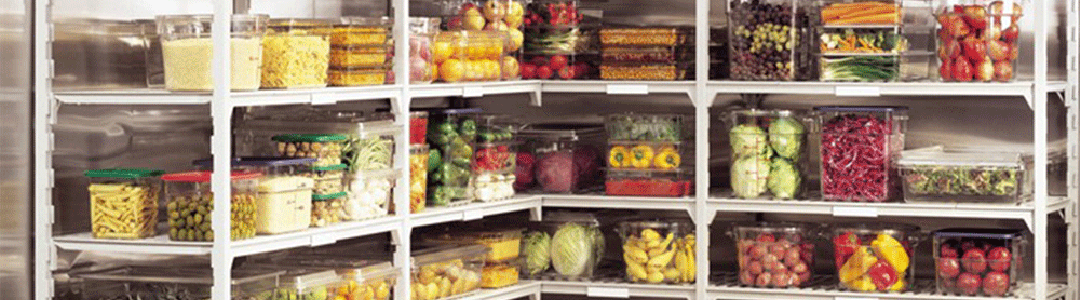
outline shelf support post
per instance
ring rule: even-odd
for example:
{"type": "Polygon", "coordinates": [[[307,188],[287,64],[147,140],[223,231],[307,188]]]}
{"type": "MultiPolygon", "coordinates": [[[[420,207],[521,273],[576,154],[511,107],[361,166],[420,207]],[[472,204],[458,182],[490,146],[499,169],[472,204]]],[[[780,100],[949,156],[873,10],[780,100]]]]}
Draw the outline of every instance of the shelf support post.
{"type": "Polygon", "coordinates": [[[402,216],[402,227],[396,231],[395,247],[393,256],[394,266],[401,271],[395,287],[394,298],[398,300],[406,300],[410,298],[411,291],[410,287],[409,272],[411,268],[410,251],[411,247],[410,240],[412,226],[410,206],[410,197],[411,176],[409,176],[410,146],[408,142],[411,135],[409,123],[411,102],[410,93],[409,56],[404,54],[410,53],[409,4],[409,0],[390,0],[393,23],[392,37],[398,42],[394,43],[395,50],[394,65],[396,85],[400,87],[398,97],[390,100],[398,107],[395,118],[397,123],[403,125],[403,130],[396,145],[395,160],[405,170],[398,179],[392,204],[397,215],[402,216]]]}
{"type": "Polygon", "coordinates": [[[231,170],[231,116],[233,108],[231,101],[231,72],[230,68],[233,4],[230,0],[214,0],[213,5],[213,21],[211,31],[211,39],[213,44],[212,69],[213,88],[211,106],[213,133],[211,137],[211,148],[213,171],[211,178],[211,188],[217,202],[212,212],[212,228],[214,232],[214,241],[211,253],[211,264],[213,276],[212,300],[231,300],[231,268],[233,257],[231,251],[231,232],[230,201],[232,197],[230,174],[231,170]]]}
{"type": "MultiPolygon", "coordinates": [[[[54,216],[52,190],[54,179],[54,172],[52,164],[53,138],[52,128],[55,106],[51,82],[53,64],[51,59],[52,23],[52,1],[48,0],[33,1],[33,18],[23,18],[27,25],[21,28],[32,28],[34,61],[33,80],[35,89],[33,107],[34,111],[33,118],[34,129],[33,136],[34,161],[33,220],[34,235],[33,242],[34,256],[33,273],[34,279],[33,298],[47,300],[54,298],[54,288],[52,272],[56,267],[56,249],[53,244],[52,227],[54,216]]],[[[23,8],[29,9],[30,5],[23,8]]]]}

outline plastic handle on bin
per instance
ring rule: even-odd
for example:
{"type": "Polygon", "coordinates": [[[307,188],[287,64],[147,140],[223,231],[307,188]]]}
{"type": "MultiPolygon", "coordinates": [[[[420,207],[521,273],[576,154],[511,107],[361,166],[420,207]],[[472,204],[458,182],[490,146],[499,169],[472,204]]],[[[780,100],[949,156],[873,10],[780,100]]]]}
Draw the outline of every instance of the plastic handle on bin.
{"type": "Polygon", "coordinates": [[[614,298],[628,298],[630,297],[628,288],[619,288],[597,287],[586,287],[586,293],[587,297],[614,298]]]}

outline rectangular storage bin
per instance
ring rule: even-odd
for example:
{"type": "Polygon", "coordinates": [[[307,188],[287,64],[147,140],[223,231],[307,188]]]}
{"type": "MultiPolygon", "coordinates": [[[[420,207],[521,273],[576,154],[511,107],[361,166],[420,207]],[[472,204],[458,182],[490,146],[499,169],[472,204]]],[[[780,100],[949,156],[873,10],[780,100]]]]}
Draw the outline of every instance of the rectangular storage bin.
{"type": "Polygon", "coordinates": [[[471,202],[474,198],[469,186],[475,178],[471,169],[475,151],[473,145],[480,130],[476,120],[481,110],[477,109],[449,109],[432,111],[429,124],[429,138],[432,147],[431,155],[440,158],[430,162],[439,164],[429,167],[429,179],[428,204],[436,207],[471,202]]]}
{"type": "Polygon", "coordinates": [[[383,67],[377,68],[331,68],[329,72],[329,83],[333,86],[355,86],[378,85],[389,83],[391,79],[388,75],[392,73],[392,69],[383,67]]]}
{"type": "MultiPolygon", "coordinates": [[[[433,48],[434,38],[441,23],[441,18],[415,17],[409,17],[409,39],[410,51],[409,55],[410,69],[410,83],[415,84],[425,84],[433,82],[438,76],[433,54],[433,48]]],[[[446,50],[448,47],[443,47],[440,51],[446,50]]],[[[439,53],[444,55],[447,53],[441,52],[439,53]]],[[[441,58],[445,60],[446,56],[441,58]]]]}
{"type": "Polygon", "coordinates": [[[524,261],[521,259],[512,259],[507,261],[497,262],[486,262],[482,272],[482,280],[481,287],[489,289],[495,289],[510,286],[518,283],[524,261]]]}
{"type": "Polygon", "coordinates": [[[344,160],[348,165],[350,171],[369,170],[382,170],[394,167],[395,142],[404,128],[387,121],[377,121],[359,123],[355,133],[350,136],[350,141],[343,150],[344,160]]]}
{"type": "Polygon", "coordinates": [[[674,197],[691,195],[693,191],[693,173],[685,169],[669,169],[665,170],[645,169],[612,169],[608,168],[605,183],[606,195],[635,196],[669,196],[674,197]]]}
{"type": "Polygon", "coordinates": [[[936,285],[937,293],[945,295],[954,295],[1000,297],[1010,296],[1021,280],[1018,278],[1021,274],[1019,270],[1023,269],[1025,240],[1023,234],[1019,230],[996,229],[944,229],[933,232],[936,285]]]}
{"type": "MultiPolygon", "coordinates": [[[[211,171],[168,174],[161,176],[165,182],[166,212],[170,230],[168,236],[172,241],[189,241],[210,242],[214,241],[212,226],[212,211],[215,206],[210,182],[211,171]]],[[[230,202],[231,240],[240,240],[254,237],[257,231],[255,225],[256,209],[256,200],[258,196],[258,183],[261,173],[232,173],[231,178],[232,198],[230,202]]]]}
{"type": "Polygon", "coordinates": [[[618,63],[605,63],[599,67],[600,79],[607,80],[632,80],[655,81],[671,81],[692,79],[690,68],[691,63],[667,64],[648,64],[618,63]]]}
{"type": "MultiPolygon", "coordinates": [[[[96,287],[111,286],[116,287],[82,295],[84,300],[114,299],[136,295],[153,299],[210,299],[211,289],[214,284],[211,269],[207,267],[196,268],[192,267],[169,268],[129,266],[79,274],[75,276],[83,280],[83,290],[95,290],[96,287]]],[[[241,300],[251,299],[270,292],[277,286],[279,276],[284,273],[258,270],[233,270],[231,283],[232,299],[241,300]]]]}
{"type": "Polygon", "coordinates": [[[154,235],[158,220],[158,206],[163,187],[159,177],[163,174],[163,170],[137,169],[101,169],[97,170],[86,170],[83,175],[91,180],[88,187],[91,212],[91,227],[94,238],[101,239],[141,239],[154,235]]]}
{"type": "MultiPolygon", "coordinates": [[[[410,213],[422,213],[426,206],[429,183],[429,172],[433,169],[429,167],[430,149],[426,144],[419,144],[410,146],[409,171],[410,185],[409,189],[410,193],[409,200],[410,213]]],[[[391,205],[391,211],[394,206],[391,205]]]]}
{"type": "Polygon", "coordinates": [[[741,198],[750,198],[769,197],[777,199],[788,199],[799,198],[805,191],[805,183],[809,178],[806,165],[808,157],[805,119],[796,112],[787,110],[750,110],[731,111],[727,115],[728,133],[731,155],[730,183],[735,196],[741,198]]]}
{"type": "Polygon", "coordinates": [[[312,165],[315,167],[336,165],[342,163],[342,152],[348,138],[346,135],[336,134],[289,134],[274,136],[272,139],[276,145],[275,149],[278,156],[293,158],[314,158],[318,160],[312,165]]]}
{"type": "Polygon", "coordinates": [[[588,213],[573,213],[557,212],[544,215],[543,221],[530,224],[530,232],[524,237],[525,243],[523,253],[526,258],[528,273],[532,279],[570,281],[590,281],[603,258],[604,248],[607,243],[600,228],[600,224],[595,215],[588,213]],[[548,240],[548,253],[563,253],[567,251],[585,251],[582,256],[572,260],[549,257],[529,257],[529,255],[536,255],[540,250],[531,249],[545,244],[536,245],[537,241],[548,240]]]}
{"type": "Polygon", "coordinates": [[[881,82],[912,81],[926,79],[929,75],[930,53],[906,53],[904,54],[871,54],[849,55],[824,55],[819,57],[820,80],[827,82],[881,82]]]}
{"type": "Polygon", "coordinates": [[[1019,40],[1021,35],[1020,21],[1024,15],[1024,9],[1029,8],[1031,1],[1017,0],[991,1],[987,0],[935,0],[935,15],[938,27],[937,44],[940,77],[942,81],[964,82],[975,81],[985,82],[989,81],[1009,82],[1015,79],[1016,61],[1022,44],[1019,40]]]}
{"type": "Polygon", "coordinates": [[[820,6],[819,11],[820,23],[825,26],[849,26],[868,25],[872,26],[876,25],[880,26],[885,25],[901,25],[904,16],[903,12],[902,1],[895,0],[819,0],[817,4],[820,6]]]}
{"type": "Polygon", "coordinates": [[[895,191],[898,187],[897,175],[891,164],[904,148],[904,135],[906,131],[907,107],[815,107],[817,127],[820,131],[821,175],[821,190],[823,201],[880,202],[895,200],[895,191]]]}
{"type": "Polygon", "coordinates": [[[344,220],[349,220],[348,215],[345,210],[345,199],[347,196],[347,191],[333,194],[316,194],[312,196],[312,206],[310,223],[312,227],[324,227],[342,222],[344,220]]]}
{"type": "Polygon", "coordinates": [[[1033,157],[1019,153],[965,152],[926,150],[903,151],[897,163],[903,188],[904,200],[908,202],[973,202],[1018,203],[1030,198],[1032,191],[1032,178],[1027,174],[1033,167],[1033,157]]]}
{"type": "Polygon", "coordinates": [[[623,260],[626,265],[625,276],[627,281],[635,283],[664,284],[676,284],[691,283],[695,282],[696,268],[694,263],[696,259],[694,227],[691,222],[685,222],[669,220],[638,220],[620,222],[617,230],[622,240],[622,247],[624,251],[623,260]]]}
{"type": "Polygon", "coordinates": [[[239,161],[236,165],[243,167],[251,172],[256,172],[264,174],[257,185],[258,195],[255,201],[255,225],[257,233],[264,234],[275,234],[305,229],[309,227],[309,220],[311,212],[311,199],[314,181],[305,174],[300,173],[301,170],[307,170],[315,159],[281,159],[261,160],[250,159],[239,161]]]}
{"type": "Polygon", "coordinates": [[[599,32],[600,43],[606,46],[620,45],[627,46],[673,46],[688,43],[690,36],[689,32],[675,27],[644,27],[640,28],[603,28],[599,32]]]}
{"type": "Polygon", "coordinates": [[[908,50],[908,41],[900,28],[870,28],[848,27],[827,27],[822,29],[819,35],[820,53],[826,55],[886,54],[901,54],[908,50]]]}
{"type": "Polygon", "coordinates": [[[504,170],[496,172],[486,171],[475,173],[469,187],[469,190],[472,196],[476,201],[487,202],[505,200],[511,198],[515,193],[513,185],[516,179],[512,167],[504,170]]]}
{"type": "MultiPolygon", "coordinates": [[[[213,90],[211,63],[213,44],[210,37],[212,21],[212,15],[163,15],[156,18],[158,32],[162,42],[162,50],[165,84],[167,90],[177,92],[208,92],[213,90]]],[[[266,30],[268,15],[234,15],[231,20],[232,25],[230,86],[233,91],[248,91],[257,90],[260,85],[260,66],[262,62],[262,40],[266,30]]]]}
{"type": "Polygon", "coordinates": [[[593,59],[589,56],[567,51],[551,51],[554,53],[548,54],[528,53],[525,55],[521,64],[521,77],[524,79],[551,79],[563,80],[586,79],[596,78],[597,71],[593,59]]]}
{"type": "Polygon", "coordinates": [[[524,230],[520,228],[515,229],[499,230],[457,230],[453,232],[449,231],[442,233],[425,234],[422,238],[421,244],[437,246],[478,244],[488,247],[489,251],[484,258],[487,263],[500,262],[518,258],[520,255],[520,249],[522,242],[522,234],[524,230]]]}
{"type": "Polygon", "coordinates": [[[321,166],[312,168],[311,176],[314,186],[313,193],[318,194],[332,194],[344,191],[344,176],[347,168],[347,164],[336,164],[338,165],[321,166]]]}
{"type": "Polygon", "coordinates": [[[604,46],[601,51],[602,60],[606,63],[610,62],[615,63],[623,62],[636,63],[656,63],[673,64],[681,62],[692,62],[693,58],[692,53],[689,48],[676,46],[631,46],[614,45],[610,46],[604,46]]]}
{"type": "Polygon", "coordinates": [[[330,48],[329,55],[330,66],[336,68],[384,68],[392,63],[393,53],[393,48],[389,45],[340,45],[330,48]]]}
{"type": "Polygon", "coordinates": [[[735,0],[729,2],[728,18],[729,34],[728,41],[729,47],[728,54],[730,61],[730,76],[732,80],[763,81],[788,81],[809,79],[813,38],[809,22],[809,7],[805,1],[785,0],[735,0]]]}
{"type": "Polygon", "coordinates": [[[465,31],[443,31],[434,35],[431,50],[432,61],[436,71],[435,78],[438,81],[451,83],[465,81],[474,76],[465,74],[467,71],[465,62],[470,61],[467,52],[467,35],[465,31]]]}
{"type": "Polygon", "coordinates": [[[327,71],[329,63],[330,44],[329,35],[334,21],[326,19],[273,19],[269,21],[268,32],[262,42],[261,88],[312,88],[325,87],[327,83],[327,71]]]}
{"type": "Polygon", "coordinates": [[[345,201],[345,210],[351,220],[362,220],[380,217],[388,215],[392,204],[394,188],[401,173],[396,169],[357,171],[348,176],[349,188],[349,193],[345,201]]]}
{"type": "Polygon", "coordinates": [[[636,114],[628,113],[626,114],[612,114],[607,117],[606,128],[608,135],[611,140],[665,141],[671,142],[683,140],[684,122],[685,116],[681,115],[647,114],[636,114]]]}
{"type": "Polygon", "coordinates": [[[532,124],[524,126],[518,131],[519,140],[524,146],[517,153],[514,189],[519,191],[526,190],[538,185],[544,193],[569,193],[578,192],[598,186],[604,180],[600,169],[604,164],[602,153],[606,139],[603,125],[571,124],[549,123],[551,124],[532,124]],[[582,165],[572,164],[572,168],[563,168],[561,161],[582,161],[582,165]]]}
{"type": "Polygon", "coordinates": [[[491,173],[498,174],[512,174],[515,167],[515,160],[516,146],[514,142],[507,140],[508,141],[490,142],[477,142],[472,145],[474,152],[471,167],[474,175],[478,175],[491,173]]]}
{"type": "Polygon", "coordinates": [[[832,237],[839,289],[870,293],[885,293],[906,291],[914,287],[916,258],[914,248],[919,232],[917,227],[901,224],[855,224],[835,226],[832,230],[832,237]]]}
{"type": "Polygon", "coordinates": [[[413,252],[411,276],[411,299],[441,299],[470,293],[480,288],[482,269],[484,265],[483,259],[488,250],[485,246],[477,245],[469,246],[432,248],[413,252]]]}
{"type": "MultiPolygon", "coordinates": [[[[507,34],[499,31],[492,31],[471,30],[467,31],[463,31],[463,49],[466,59],[461,62],[464,68],[463,77],[465,81],[497,81],[501,79],[503,74],[503,63],[509,38],[507,34]]],[[[450,65],[445,67],[451,68],[454,66],[450,65]]]]}
{"type": "Polygon", "coordinates": [[[389,262],[381,262],[377,263],[369,263],[363,266],[346,270],[342,277],[346,279],[350,297],[346,299],[361,299],[388,300],[392,298],[394,287],[398,278],[400,271],[389,262]]]}
{"type": "Polygon", "coordinates": [[[807,224],[791,223],[752,222],[735,224],[730,233],[732,237],[736,242],[738,251],[739,281],[740,285],[749,287],[768,288],[805,287],[810,285],[814,272],[814,240],[819,233],[811,231],[812,226],[807,224]]]}
{"type": "Polygon", "coordinates": [[[608,167],[613,170],[632,169],[644,169],[667,170],[677,169],[682,166],[682,158],[685,153],[682,142],[660,142],[638,141],[623,141],[613,140],[608,143],[608,167]]]}
{"type": "Polygon", "coordinates": [[[330,41],[332,45],[386,45],[390,44],[390,30],[393,24],[393,20],[385,17],[380,18],[368,17],[342,17],[338,25],[334,25],[333,32],[330,37],[330,41]]]}
{"type": "Polygon", "coordinates": [[[410,111],[409,132],[409,144],[422,144],[426,142],[427,132],[429,120],[428,117],[428,112],[424,111],[410,111]]]}
{"type": "MultiPolygon", "coordinates": [[[[270,300],[313,299],[334,299],[338,296],[347,297],[349,296],[338,292],[343,287],[347,288],[345,280],[333,270],[321,271],[311,271],[303,270],[295,274],[291,274],[287,273],[281,277],[279,286],[273,290],[269,297],[263,299],[270,300]]],[[[275,266],[275,268],[281,268],[281,266],[275,266]]]]}

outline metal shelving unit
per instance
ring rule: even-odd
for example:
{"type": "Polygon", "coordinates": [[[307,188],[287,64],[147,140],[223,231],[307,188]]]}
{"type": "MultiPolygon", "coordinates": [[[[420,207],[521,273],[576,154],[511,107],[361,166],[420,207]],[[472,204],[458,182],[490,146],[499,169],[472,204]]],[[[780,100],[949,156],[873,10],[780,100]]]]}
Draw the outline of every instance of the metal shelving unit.
{"type": "MultiPolygon", "coordinates": [[[[710,276],[709,263],[698,263],[696,285],[654,285],[630,284],[619,278],[572,282],[547,280],[527,281],[506,288],[480,291],[460,299],[489,299],[538,298],[544,293],[610,298],[657,297],[688,299],[804,299],[827,300],[858,299],[1056,299],[1077,300],[1080,283],[1080,226],[1078,219],[1080,192],[1080,43],[1080,3],[1066,0],[1067,62],[1053,62],[1067,66],[1067,81],[1048,80],[1048,37],[1052,3],[1032,1],[1032,18],[1040,21],[1035,27],[1034,80],[1005,83],[882,83],[749,82],[707,80],[709,61],[707,42],[695,43],[696,81],[669,82],[547,81],[530,80],[503,82],[417,85],[403,84],[366,87],[246,92],[228,91],[229,30],[213,31],[215,92],[207,94],[178,94],[152,90],[121,90],[94,92],[54,92],[51,86],[51,0],[35,0],[35,84],[37,88],[35,110],[35,259],[36,299],[49,299],[53,296],[51,271],[56,268],[56,249],[110,251],[150,254],[210,255],[215,279],[213,300],[230,300],[230,265],[234,258],[275,250],[323,245],[350,238],[388,232],[397,246],[393,261],[406,275],[410,267],[408,236],[412,228],[526,210],[537,220],[545,207],[609,208],[684,210],[696,221],[698,248],[708,248],[711,219],[719,212],[800,214],[870,217],[888,216],[944,218],[1023,219],[1034,234],[1034,278],[1010,298],[977,298],[934,294],[925,288],[902,294],[861,294],[839,291],[823,284],[801,289],[763,289],[739,287],[729,276],[710,276]],[[577,93],[623,95],[687,95],[695,108],[695,194],[686,198],[618,197],[598,195],[519,195],[511,200],[432,209],[422,213],[346,223],[336,226],[233,242],[228,242],[228,210],[214,210],[213,217],[216,243],[178,243],[159,237],[137,241],[104,241],[91,239],[87,233],[53,237],[53,127],[56,123],[58,108],[63,105],[208,105],[214,121],[211,148],[214,158],[213,192],[226,195],[231,141],[231,114],[234,107],[300,104],[324,105],[347,101],[388,100],[399,124],[408,129],[406,114],[412,98],[449,97],[473,98],[501,94],[525,94],[532,105],[541,106],[543,93],[577,93]],[[913,96],[976,96],[1024,98],[1034,116],[1034,150],[1047,149],[1047,104],[1053,94],[1059,94],[1068,110],[1068,196],[1049,197],[1046,176],[1037,176],[1033,200],[1017,205],[961,204],[910,204],[900,203],[858,204],[815,201],[762,201],[729,199],[709,192],[709,110],[718,94],[808,94],[844,97],[913,96]],[[1060,213],[1067,222],[1068,286],[1048,283],[1048,215],[1060,213]]],[[[407,41],[408,0],[392,0],[395,40],[407,41]]],[[[695,0],[696,41],[708,41],[710,0],[695,0]]],[[[234,1],[213,0],[214,28],[228,28],[228,17],[234,13],[234,1]]],[[[408,176],[400,176],[394,195],[395,211],[408,211],[408,176]]],[[[1034,174],[1046,174],[1047,153],[1036,150],[1034,174]]],[[[395,290],[396,299],[408,299],[409,280],[401,277],[395,290]]],[[[395,74],[408,74],[407,55],[395,55],[395,74]]],[[[408,144],[397,143],[396,162],[408,162],[408,144]]],[[[395,43],[396,53],[409,53],[407,42],[395,43]]],[[[709,262],[708,251],[697,251],[697,262],[709,262]]]]}

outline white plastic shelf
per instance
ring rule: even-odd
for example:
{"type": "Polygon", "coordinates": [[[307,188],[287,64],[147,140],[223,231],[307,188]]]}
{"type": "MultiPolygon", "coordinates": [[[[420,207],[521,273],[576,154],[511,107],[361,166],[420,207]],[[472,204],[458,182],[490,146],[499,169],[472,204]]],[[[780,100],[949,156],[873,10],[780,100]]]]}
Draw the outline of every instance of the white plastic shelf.
{"type": "Polygon", "coordinates": [[[637,95],[660,94],[683,94],[692,95],[696,86],[694,81],[624,81],[580,80],[547,80],[542,82],[542,91],[553,93],[596,93],[614,95],[637,95]]]}
{"type": "Polygon", "coordinates": [[[413,98],[454,97],[463,97],[468,98],[481,97],[486,95],[509,94],[520,94],[539,93],[541,89],[541,82],[538,80],[519,80],[515,81],[474,82],[470,83],[440,83],[409,85],[409,96],[413,98]]]}
{"type": "Polygon", "coordinates": [[[675,197],[652,197],[630,196],[613,196],[593,194],[545,194],[540,196],[543,200],[543,207],[589,208],[608,208],[631,209],[658,210],[682,210],[692,217],[695,205],[695,200],[693,196],[675,197]]]}
{"type": "MultiPolygon", "coordinates": [[[[349,87],[333,87],[310,89],[263,90],[250,92],[235,92],[231,94],[233,107],[284,105],[306,104],[315,105],[324,105],[344,101],[376,100],[397,98],[401,96],[401,85],[377,85],[375,86],[349,87]]],[[[59,103],[77,105],[208,105],[213,97],[210,93],[175,93],[157,89],[131,89],[129,90],[98,91],[57,92],[55,96],[59,103]]]]}
{"type": "Polygon", "coordinates": [[[652,284],[630,283],[622,278],[600,278],[589,281],[575,281],[543,280],[541,286],[542,292],[546,294],[578,295],[593,298],[619,298],[642,297],[649,299],[665,298],[670,299],[695,299],[695,286],[691,284],[672,285],[664,284],[652,284]]]}
{"type": "MultiPolygon", "coordinates": [[[[368,220],[345,222],[329,226],[275,235],[259,235],[251,239],[231,242],[231,249],[234,257],[238,257],[278,250],[300,247],[309,247],[330,244],[340,240],[397,230],[404,226],[402,217],[386,217],[368,220]]],[[[170,241],[166,235],[160,235],[140,240],[112,240],[94,239],[89,232],[54,237],[54,242],[57,247],[68,250],[89,251],[103,251],[142,254],[183,255],[210,255],[213,246],[212,242],[182,242],[170,241]]]]}
{"type": "MultiPolygon", "coordinates": [[[[707,86],[709,94],[788,94],[811,95],[862,96],[1016,96],[1031,97],[1034,91],[1035,83],[1031,81],[1018,81],[1003,83],[998,82],[984,83],[919,82],[859,83],[802,82],[735,81],[708,81],[707,86]]],[[[1063,82],[1049,82],[1048,87],[1048,92],[1063,92],[1068,85],[1063,82]]]]}
{"type": "Polygon", "coordinates": [[[477,202],[457,206],[441,207],[430,207],[425,209],[422,213],[410,215],[410,225],[413,227],[421,227],[436,224],[457,221],[468,221],[480,219],[488,216],[504,214],[517,211],[528,210],[534,215],[538,214],[542,203],[540,196],[530,195],[516,195],[512,199],[490,202],[477,202]]]}
{"type": "MultiPolygon", "coordinates": [[[[879,299],[909,299],[932,300],[958,300],[1033,299],[1034,291],[1034,283],[1022,283],[1013,292],[1011,296],[1003,297],[981,297],[939,294],[935,290],[933,280],[917,280],[916,284],[912,290],[900,293],[862,293],[839,290],[835,283],[835,278],[828,276],[816,276],[808,288],[789,288],[785,289],[746,287],[739,285],[737,276],[733,274],[726,274],[719,276],[715,276],[708,287],[708,300],[777,300],[835,300],[858,299],[862,300],[879,299]]],[[[1068,287],[1063,284],[1048,284],[1047,300],[1052,300],[1064,297],[1068,287]]]]}
{"type": "MultiPolygon", "coordinates": [[[[541,283],[533,281],[524,281],[524,280],[514,285],[496,289],[483,289],[475,293],[454,300],[508,300],[526,297],[539,297],[541,290],[541,283]]],[[[539,298],[533,298],[533,300],[539,300],[539,298]]]]}

